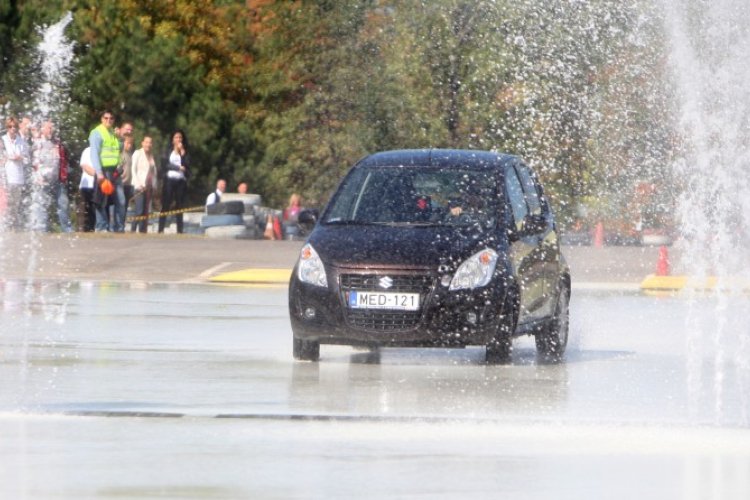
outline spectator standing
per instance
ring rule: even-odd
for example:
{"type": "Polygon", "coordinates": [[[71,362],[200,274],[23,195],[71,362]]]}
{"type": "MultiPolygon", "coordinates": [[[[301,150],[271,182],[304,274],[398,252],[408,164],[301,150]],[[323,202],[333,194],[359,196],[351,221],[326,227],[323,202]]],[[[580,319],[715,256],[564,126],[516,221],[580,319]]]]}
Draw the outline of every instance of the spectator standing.
{"type": "Polygon", "coordinates": [[[122,149],[119,165],[117,171],[120,178],[121,182],[117,189],[117,195],[119,199],[120,212],[119,217],[123,222],[120,232],[124,231],[126,217],[129,204],[134,192],[132,184],[132,160],[134,149],[134,139],[132,134],[123,134],[122,149]]]}
{"type": "Polygon", "coordinates": [[[18,124],[18,132],[27,144],[28,147],[30,147],[32,142],[32,129],[34,129],[32,121],[29,116],[23,116],[18,124]]]}
{"type": "Polygon", "coordinates": [[[302,210],[302,201],[300,195],[295,193],[291,195],[288,207],[283,211],[283,226],[286,239],[294,240],[299,234],[299,229],[297,224],[299,212],[302,210]]]}
{"type": "Polygon", "coordinates": [[[237,190],[238,194],[247,194],[248,188],[248,187],[247,183],[243,182],[239,184],[237,190]]]}
{"type": "Polygon", "coordinates": [[[30,193],[30,189],[29,182],[32,177],[31,154],[31,149],[34,141],[40,137],[40,132],[39,128],[31,119],[28,115],[24,115],[19,122],[18,127],[19,133],[24,141],[29,160],[25,165],[25,173],[26,185],[24,189],[24,197],[29,197],[30,193]]]}
{"type": "Polygon", "coordinates": [[[131,122],[125,122],[122,126],[116,129],[116,134],[120,137],[121,141],[124,141],[124,138],[129,136],[132,137],[134,136],[134,128],[131,122]]]}
{"type": "MultiPolygon", "coordinates": [[[[33,123],[31,119],[28,115],[23,115],[17,124],[18,126],[18,133],[24,141],[28,152],[30,152],[33,142],[35,136],[38,136],[38,128],[33,123]]],[[[27,167],[30,168],[30,163],[27,167]]]]}
{"type": "Polygon", "coordinates": [[[31,151],[32,175],[32,186],[31,229],[36,231],[49,232],[50,228],[48,212],[50,206],[54,201],[56,208],[61,232],[68,233],[72,232],[69,213],[69,202],[66,185],[67,175],[67,162],[65,150],[58,138],[56,138],[54,124],[48,120],[42,124],[40,136],[34,140],[31,151]]]}
{"type": "Polygon", "coordinates": [[[109,110],[105,110],[102,114],[100,124],[91,131],[89,138],[90,153],[92,164],[96,172],[96,179],[94,195],[94,202],[96,206],[96,232],[122,232],[125,220],[121,218],[122,211],[120,206],[121,199],[116,195],[117,187],[122,182],[115,174],[120,159],[121,145],[114,131],[114,114],[109,110]],[[110,196],[102,192],[101,185],[106,178],[115,186],[115,195],[110,196]],[[108,206],[111,200],[114,206],[114,223],[110,225],[108,206]]]}
{"type": "Polygon", "coordinates": [[[95,180],[96,173],[91,160],[90,151],[90,147],[86,147],[83,152],[80,159],[80,165],[82,170],[81,179],[79,185],[80,201],[78,213],[78,230],[82,232],[94,232],[96,224],[96,207],[93,201],[96,181],[95,180]]]}
{"type": "Polygon", "coordinates": [[[291,221],[296,223],[299,211],[302,210],[301,199],[300,195],[295,193],[291,195],[288,207],[284,211],[283,216],[285,220],[291,221]]]}
{"type": "Polygon", "coordinates": [[[5,169],[6,157],[4,144],[4,140],[0,139],[0,231],[4,227],[3,222],[5,211],[7,207],[6,190],[5,169]]]}
{"type": "Polygon", "coordinates": [[[206,206],[217,203],[221,202],[221,197],[226,190],[226,181],[220,178],[217,182],[216,190],[210,194],[208,196],[206,200],[206,206]]]}
{"type": "MultiPolygon", "coordinates": [[[[161,167],[164,179],[162,193],[162,212],[167,212],[171,210],[181,210],[184,205],[184,200],[187,189],[187,184],[190,174],[190,156],[188,142],[182,130],[173,131],[170,145],[166,148],[161,161],[161,167]]],[[[183,233],[183,213],[176,213],[177,233],[183,233]]],[[[163,233],[166,222],[166,215],[159,218],[158,232],[163,233]]]]}
{"type": "Polygon", "coordinates": [[[136,218],[143,217],[143,220],[132,221],[131,232],[135,232],[137,230],[142,233],[146,233],[148,225],[147,220],[149,212],[153,191],[156,187],[157,176],[155,160],[152,154],[153,140],[151,136],[147,135],[143,138],[141,149],[136,150],[132,157],[132,166],[131,177],[135,200],[135,210],[134,215],[136,218]]]}
{"type": "Polygon", "coordinates": [[[31,163],[26,144],[18,131],[18,122],[13,118],[9,118],[6,122],[7,133],[2,138],[5,151],[5,163],[4,167],[6,184],[7,208],[5,222],[8,229],[15,231],[22,229],[24,224],[24,205],[27,166],[31,163]]]}

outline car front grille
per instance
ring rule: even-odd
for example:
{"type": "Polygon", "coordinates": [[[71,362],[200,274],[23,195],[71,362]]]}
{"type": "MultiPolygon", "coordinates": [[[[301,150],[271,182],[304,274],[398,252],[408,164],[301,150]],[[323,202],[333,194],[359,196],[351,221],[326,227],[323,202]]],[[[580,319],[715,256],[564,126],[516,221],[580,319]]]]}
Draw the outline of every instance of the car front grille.
{"type": "Polygon", "coordinates": [[[392,284],[387,290],[388,292],[415,293],[420,293],[420,310],[414,311],[365,310],[346,307],[346,320],[350,326],[361,329],[382,332],[391,332],[412,329],[420,323],[422,316],[422,311],[431,290],[432,278],[428,275],[355,274],[343,274],[340,278],[341,291],[343,303],[347,304],[348,291],[386,291],[379,287],[379,281],[386,276],[392,280],[392,284]]]}

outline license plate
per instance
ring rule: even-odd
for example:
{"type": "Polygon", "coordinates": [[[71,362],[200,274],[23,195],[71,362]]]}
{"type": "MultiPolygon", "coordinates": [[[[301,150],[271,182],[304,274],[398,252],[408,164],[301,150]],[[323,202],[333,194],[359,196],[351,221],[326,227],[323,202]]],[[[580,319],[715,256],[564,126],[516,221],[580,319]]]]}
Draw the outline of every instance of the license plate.
{"type": "Polygon", "coordinates": [[[415,293],[377,292],[370,292],[352,291],[349,295],[349,305],[351,308],[366,309],[387,309],[396,310],[415,311],[419,309],[419,298],[420,294],[415,293]]]}

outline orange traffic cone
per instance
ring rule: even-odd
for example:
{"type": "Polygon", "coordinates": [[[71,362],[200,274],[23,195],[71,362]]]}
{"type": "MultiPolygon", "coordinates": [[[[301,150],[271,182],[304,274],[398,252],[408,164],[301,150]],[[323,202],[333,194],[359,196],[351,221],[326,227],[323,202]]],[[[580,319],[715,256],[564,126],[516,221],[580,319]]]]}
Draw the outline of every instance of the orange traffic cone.
{"type": "Polygon", "coordinates": [[[274,238],[277,240],[282,240],[282,236],[281,225],[280,221],[278,217],[274,217],[273,220],[273,226],[274,238]]]}
{"type": "Polygon", "coordinates": [[[600,248],[604,246],[604,234],[603,225],[600,221],[596,228],[595,236],[594,241],[594,245],[596,248],[600,248]]]}
{"type": "Polygon", "coordinates": [[[666,246],[661,246],[659,253],[659,259],[657,263],[656,272],[656,276],[669,276],[670,272],[670,266],[669,262],[668,253],[666,246]]]}
{"type": "Polygon", "coordinates": [[[267,222],[264,233],[264,239],[269,240],[273,240],[274,238],[274,230],[273,217],[270,215],[268,215],[267,220],[267,222]]]}

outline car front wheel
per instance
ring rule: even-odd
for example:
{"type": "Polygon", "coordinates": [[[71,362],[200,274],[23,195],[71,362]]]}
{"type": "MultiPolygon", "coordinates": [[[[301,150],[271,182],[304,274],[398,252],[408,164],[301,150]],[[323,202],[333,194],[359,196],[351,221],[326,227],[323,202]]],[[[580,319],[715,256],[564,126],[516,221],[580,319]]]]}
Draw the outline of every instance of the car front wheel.
{"type": "Polygon", "coordinates": [[[561,288],[558,298],[553,319],[541,332],[537,333],[535,337],[537,353],[541,360],[548,363],[559,363],[562,359],[568,342],[569,326],[569,307],[570,293],[568,287],[563,285],[561,288]]]}
{"type": "Polygon", "coordinates": [[[516,307],[506,306],[501,317],[499,326],[492,341],[486,347],[486,362],[489,364],[505,364],[510,362],[512,358],[512,344],[513,334],[515,330],[518,316],[516,307]]]}
{"type": "Polygon", "coordinates": [[[319,342],[299,339],[295,337],[293,339],[293,357],[298,360],[309,361],[318,361],[320,353],[320,346],[319,342]]]}

